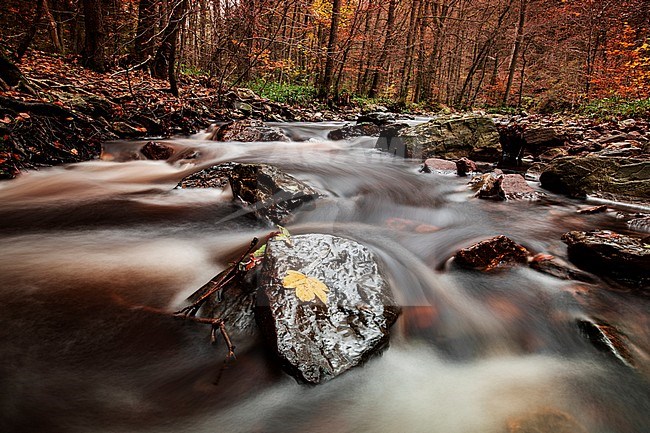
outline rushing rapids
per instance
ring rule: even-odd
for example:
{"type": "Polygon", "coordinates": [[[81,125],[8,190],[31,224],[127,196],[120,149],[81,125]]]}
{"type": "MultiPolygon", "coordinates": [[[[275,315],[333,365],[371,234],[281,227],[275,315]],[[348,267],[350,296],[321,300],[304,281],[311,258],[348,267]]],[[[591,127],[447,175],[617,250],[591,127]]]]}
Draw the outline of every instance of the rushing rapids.
{"type": "Polygon", "coordinates": [[[0,431],[15,432],[466,432],[576,431],[628,433],[644,432],[649,424],[650,335],[648,298],[599,278],[587,283],[555,278],[522,265],[487,273],[456,267],[450,259],[458,250],[497,235],[505,235],[535,254],[544,253],[569,261],[562,235],[573,230],[609,229],[628,234],[632,229],[615,215],[629,210],[611,203],[612,212],[583,215],[575,212],[584,203],[547,192],[543,201],[498,202],[475,199],[464,177],[419,173],[419,163],[372,150],[377,138],[361,137],[333,142],[325,137],[341,123],[276,125],[295,141],[260,143],[211,142],[205,134],[164,142],[188,158],[174,162],[130,160],[144,142],[107,143],[102,160],[34,171],[0,186],[0,431]],[[392,329],[390,346],[383,354],[321,386],[304,386],[285,374],[258,333],[233,333],[237,359],[224,362],[227,349],[220,338],[212,347],[204,324],[181,321],[160,311],[176,312],[190,294],[221,271],[255,237],[267,236],[270,226],[254,219],[234,203],[229,188],[175,189],[181,179],[199,170],[227,162],[266,163],[277,167],[326,194],[316,205],[296,212],[288,228],[293,234],[324,233],[351,239],[369,248],[380,260],[402,314],[392,329]],[[626,347],[625,362],[590,341],[582,323],[606,323],[595,330],[616,329],[626,347]],[[546,425],[546,430],[524,430],[536,423],[546,425]]]}

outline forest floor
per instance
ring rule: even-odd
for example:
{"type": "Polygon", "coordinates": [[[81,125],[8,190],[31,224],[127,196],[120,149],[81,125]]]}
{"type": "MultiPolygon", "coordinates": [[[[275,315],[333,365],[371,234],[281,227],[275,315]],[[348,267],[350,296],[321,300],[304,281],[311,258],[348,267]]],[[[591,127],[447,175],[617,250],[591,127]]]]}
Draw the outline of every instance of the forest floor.
{"type": "MultiPolygon", "coordinates": [[[[224,122],[248,117],[268,121],[300,121],[355,120],[361,110],[359,106],[328,107],[316,101],[300,106],[292,106],[262,98],[246,88],[221,89],[205,86],[199,79],[189,76],[182,76],[180,86],[180,98],[170,94],[167,81],[152,78],[143,71],[121,69],[102,74],[93,72],[70,60],[31,50],[18,66],[29,85],[30,89],[0,91],[0,179],[13,178],[22,171],[40,167],[81,161],[97,158],[101,152],[101,143],[110,140],[155,138],[194,133],[216,122],[224,122]]],[[[591,119],[578,119],[582,127],[578,130],[593,129],[595,124],[591,119]]],[[[544,125],[558,124],[557,116],[533,120],[544,125]]],[[[600,126],[607,133],[621,129],[617,122],[606,124],[600,126]]],[[[506,121],[521,125],[523,121],[515,116],[507,116],[506,121]]],[[[635,128],[648,133],[648,122],[644,121],[635,128]]],[[[561,119],[562,128],[566,128],[566,122],[561,119]]],[[[621,137],[623,141],[635,137],[621,137]]]]}
{"type": "Polygon", "coordinates": [[[102,74],[91,71],[74,62],[35,51],[28,53],[18,66],[34,93],[15,90],[0,91],[0,178],[13,178],[22,170],[91,159],[99,155],[102,141],[121,139],[170,136],[177,134],[191,134],[214,123],[248,117],[271,121],[305,121],[336,120],[354,117],[357,110],[351,107],[343,107],[336,111],[325,109],[319,104],[309,107],[295,107],[261,98],[248,89],[238,88],[223,90],[205,86],[197,79],[187,76],[181,77],[180,97],[173,96],[166,81],[153,78],[144,72],[122,69],[102,74]]]}

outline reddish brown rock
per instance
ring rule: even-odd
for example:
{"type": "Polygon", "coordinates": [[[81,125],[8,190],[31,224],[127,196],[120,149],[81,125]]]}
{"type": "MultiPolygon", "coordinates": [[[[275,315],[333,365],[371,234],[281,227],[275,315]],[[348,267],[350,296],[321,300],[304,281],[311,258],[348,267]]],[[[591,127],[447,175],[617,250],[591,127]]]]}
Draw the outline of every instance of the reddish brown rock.
{"type": "Polygon", "coordinates": [[[150,141],[143,146],[140,151],[147,159],[154,160],[166,160],[172,156],[175,150],[172,147],[158,142],[150,141]]]}
{"type": "Polygon", "coordinates": [[[520,199],[529,200],[538,200],[540,196],[526,181],[524,177],[518,174],[508,174],[503,176],[500,187],[499,197],[505,200],[516,200],[520,199]]]}
{"type": "Polygon", "coordinates": [[[464,157],[456,161],[456,168],[458,176],[465,176],[469,173],[474,173],[479,171],[475,162],[467,158],[464,157]]]}
{"type": "Polygon", "coordinates": [[[441,174],[447,174],[452,173],[456,171],[456,163],[446,160],[438,158],[430,158],[425,161],[421,171],[427,173],[435,172],[441,174]]]}
{"type": "Polygon", "coordinates": [[[485,240],[471,246],[458,251],[454,257],[455,263],[462,267],[467,268],[486,271],[501,267],[527,263],[530,254],[527,249],[503,235],[489,239],[485,240]]]}
{"type": "Polygon", "coordinates": [[[490,176],[486,177],[484,182],[477,194],[478,198],[505,200],[539,200],[540,196],[533,188],[529,186],[524,177],[518,174],[508,174],[506,175],[490,176]]]}
{"type": "Polygon", "coordinates": [[[488,183],[492,184],[504,173],[499,169],[495,169],[494,171],[483,174],[482,175],[473,177],[468,184],[471,189],[475,190],[479,190],[484,187],[488,183]]]}

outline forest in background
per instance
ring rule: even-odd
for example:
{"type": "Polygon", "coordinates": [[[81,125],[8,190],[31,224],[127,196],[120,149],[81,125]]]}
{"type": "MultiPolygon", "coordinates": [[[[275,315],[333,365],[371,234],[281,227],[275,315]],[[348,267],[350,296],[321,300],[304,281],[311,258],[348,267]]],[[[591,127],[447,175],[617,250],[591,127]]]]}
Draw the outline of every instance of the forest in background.
{"type": "Polygon", "coordinates": [[[19,60],[29,48],[67,57],[99,72],[129,68],[146,70],[154,77],[168,79],[173,93],[178,93],[178,77],[192,75],[209,87],[224,89],[247,86],[280,99],[316,98],[336,102],[359,98],[387,98],[403,106],[415,104],[430,108],[442,104],[458,108],[485,106],[522,106],[540,111],[553,111],[604,98],[647,100],[650,95],[650,3],[646,0],[279,0],[6,0],[0,7],[0,41],[5,55],[19,60]]]}

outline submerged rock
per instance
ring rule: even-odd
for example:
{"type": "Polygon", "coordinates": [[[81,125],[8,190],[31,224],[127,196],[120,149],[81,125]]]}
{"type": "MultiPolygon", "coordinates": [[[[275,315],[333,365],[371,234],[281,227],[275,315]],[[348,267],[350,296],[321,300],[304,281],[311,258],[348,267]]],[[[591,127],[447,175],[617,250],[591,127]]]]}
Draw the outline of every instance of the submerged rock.
{"type": "Polygon", "coordinates": [[[583,197],[589,194],[604,193],[623,198],[628,197],[646,199],[650,196],[650,160],[643,160],[619,157],[604,157],[591,155],[583,157],[568,157],[553,159],[540,176],[541,186],[553,192],[565,194],[576,197],[583,197]]]}
{"type": "Polygon", "coordinates": [[[215,141],[259,142],[280,141],[290,141],[288,137],[284,134],[280,128],[267,126],[262,121],[256,120],[241,120],[227,123],[216,128],[210,135],[208,139],[215,141]]]}
{"type": "Polygon", "coordinates": [[[529,264],[531,268],[539,272],[564,280],[571,280],[580,281],[588,283],[596,283],[596,278],[592,276],[592,275],[575,268],[555,257],[547,254],[536,254],[531,260],[529,264]]]}
{"type": "Polygon", "coordinates": [[[616,358],[620,362],[629,366],[634,366],[634,360],[632,356],[625,337],[614,327],[607,324],[595,322],[589,319],[581,319],[576,322],[581,334],[593,344],[596,348],[602,352],[608,353],[616,358]]]}
{"type": "MultiPolygon", "coordinates": [[[[464,157],[480,160],[497,161],[501,155],[501,146],[499,142],[499,134],[492,119],[486,116],[470,115],[456,116],[452,115],[440,117],[423,124],[403,129],[398,134],[404,153],[403,157],[424,159],[435,157],[455,160],[464,157]]],[[[392,147],[399,148],[397,143],[392,147]]]]}
{"type": "Polygon", "coordinates": [[[172,156],[175,150],[172,147],[158,142],[150,141],[143,146],[140,151],[147,159],[154,160],[166,160],[172,156]]]}
{"type": "Polygon", "coordinates": [[[454,257],[454,262],[460,266],[466,268],[487,271],[497,268],[518,264],[526,264],[530,255],[527,249],[513,241],[504,235],[500,235],[480,242],[458,251],[454,257]]]}
{"type": "Polygon", "coordinates": [[[388,284],[381,274],[373,253],[361,244],[351,240],[324,234],[310,234],[291,237],[290,242],[276,238],[270,240],[267,245],[256,314],[261,329],[275,349],[285,368],[300,381],[315,384],[331,379],[358,365],[387,345],[389,337],[389,328],[395,321],[399,313],[388,284]],[[295,286],[302,283],[308,292],[311,286],[318,293],[310,299],[295,286]],[[293,284],[288,283],[287,276],[293,278],[293,284]]]}
{"type": "Polygon", "coordinates": [[[356,137],[365,136],[378,137],[381,131],[380,127],[375,124],[371,123],[362,123],[354,125],[348,125],[338,129],[328,132],[328,139],[333,140],[341,140],[348,139],[356,137]]]}
{"type": "Polygon", "coordinates": [[[507,424],[507,433],[587,433],[587,430],[568,414],[552,409],[544,409],[539,411],[508,419],[507,424]]]}
{"type": "Polygon", "coordinates": [[[650,283],[650,244],[636,238],[608,231],[595,231],[589,232],[573,231],[563,235],[562,239],[568,246],[568,258],[579,267],[595,274],[607,276],[631,285],[641,291],[647,290],[650,283]]]}

